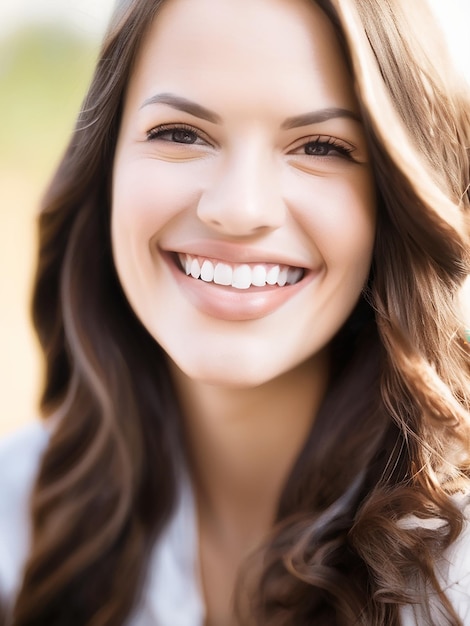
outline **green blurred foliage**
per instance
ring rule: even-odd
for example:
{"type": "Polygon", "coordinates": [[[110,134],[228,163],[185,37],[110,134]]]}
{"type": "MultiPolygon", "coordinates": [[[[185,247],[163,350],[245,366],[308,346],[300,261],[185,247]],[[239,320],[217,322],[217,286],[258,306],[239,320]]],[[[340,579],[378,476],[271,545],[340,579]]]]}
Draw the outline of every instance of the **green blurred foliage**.
{"type": "Polygon", "coordinates": [[[0,43],[0,169],[20,169],[27,175],[42,177],[53,168],[64,148],[74,124],[82,100],[91,76],[98,49],[98,42],[88,39],[79,39],[77,35],[58,27],[36,26],[16,33],[0,43]]]}

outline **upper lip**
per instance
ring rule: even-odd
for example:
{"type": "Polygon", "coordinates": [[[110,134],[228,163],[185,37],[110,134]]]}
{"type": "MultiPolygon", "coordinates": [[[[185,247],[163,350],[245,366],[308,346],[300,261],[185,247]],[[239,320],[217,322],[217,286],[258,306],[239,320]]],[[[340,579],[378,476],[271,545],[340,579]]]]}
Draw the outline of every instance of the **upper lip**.
{"type": "Polygon", "coordinates": [[[187,254],[196,257],[204,257],[232,264],[255,263],[275,264],[300,268],[307,269],[309,265],[305,260],[286,253],[281,250],[269,250],[238,243],[213,241],[198,240],[198,241],[189,242],[173,247],[162,247],[161,250],[166,253],[187,254]]]}

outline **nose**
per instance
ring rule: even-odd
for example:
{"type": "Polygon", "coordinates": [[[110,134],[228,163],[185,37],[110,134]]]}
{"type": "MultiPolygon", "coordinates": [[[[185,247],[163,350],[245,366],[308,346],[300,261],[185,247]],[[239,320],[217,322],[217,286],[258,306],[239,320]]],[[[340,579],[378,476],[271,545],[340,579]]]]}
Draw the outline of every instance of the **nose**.
{"type": "Polygon", "coordinates": [[[280,174],[276,166],[276,158],[269,151],[259,148],[250,150],[240,150],[237,154],[227,155],[220,163],[211,185],[206,188],[200,197],[197,210],[199,219],[218,232],[233,237],[249,236],[279,228],[284,222],[286,211],[280,187],[280,174]]]}

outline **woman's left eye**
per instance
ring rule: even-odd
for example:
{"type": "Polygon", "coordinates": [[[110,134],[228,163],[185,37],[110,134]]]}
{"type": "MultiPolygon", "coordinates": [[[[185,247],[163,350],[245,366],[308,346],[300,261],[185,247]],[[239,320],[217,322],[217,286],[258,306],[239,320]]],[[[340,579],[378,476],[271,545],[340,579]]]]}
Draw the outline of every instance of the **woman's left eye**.
{"type": "Polygon", "coordinates": [[[304,155],[316,157],[338,157],[353,160],[351,155],[354,151],[354,147],[346,143],[331,137],[317,137],[309,141],[303,143],[289,152],[291,154],[304,155]]]}
{"type": "Polygon", "coordinates": [[[188,145],[201,144],[206,144],[208,143],[200,134],[197,130],[189,126],[176,125],[160,125],[147,132],[147,140],[158,140],[171,143],[188,145]]]}

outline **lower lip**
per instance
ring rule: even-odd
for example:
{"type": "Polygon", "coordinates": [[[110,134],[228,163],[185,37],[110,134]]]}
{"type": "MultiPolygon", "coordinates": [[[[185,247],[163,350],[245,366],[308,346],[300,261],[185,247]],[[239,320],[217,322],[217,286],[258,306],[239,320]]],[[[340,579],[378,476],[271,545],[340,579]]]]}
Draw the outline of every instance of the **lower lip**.
{"type": "Polygon", "coordinates": [[[238,290],[232,287],[218,285],[188,276],[177,266],[172,255],[163,254],[164,258],[172,273],[178,286],[191,303],[201,312],[215,318],[228,321],[245,321],[259,319],[272,313],[302,290],[313,278],[316,274],[308,272],[296,285],[256,287],[251,287],[245,290],[238,290]]]}

